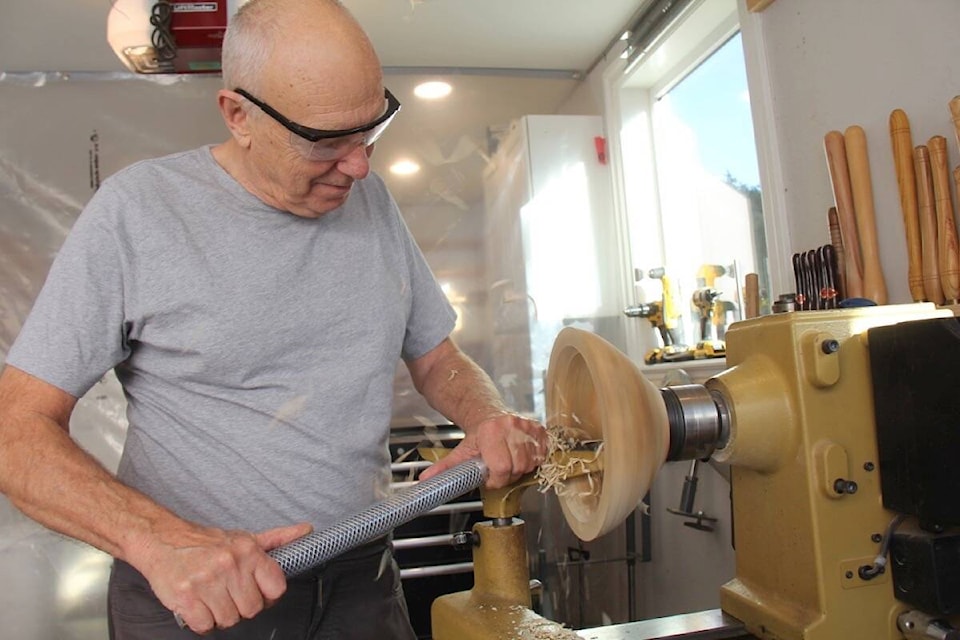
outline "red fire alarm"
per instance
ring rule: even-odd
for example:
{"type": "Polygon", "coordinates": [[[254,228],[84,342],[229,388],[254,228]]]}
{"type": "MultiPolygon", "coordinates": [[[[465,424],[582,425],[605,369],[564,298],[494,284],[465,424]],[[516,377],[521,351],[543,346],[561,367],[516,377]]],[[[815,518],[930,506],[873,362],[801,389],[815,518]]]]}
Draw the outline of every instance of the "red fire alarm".
{"type": "Polygon", "coordinates": [[[606,142],[605,137],[600,136],[596,136],[594,139],[595,146],[598,162],[602,165],[607,165],[606,142]]]}

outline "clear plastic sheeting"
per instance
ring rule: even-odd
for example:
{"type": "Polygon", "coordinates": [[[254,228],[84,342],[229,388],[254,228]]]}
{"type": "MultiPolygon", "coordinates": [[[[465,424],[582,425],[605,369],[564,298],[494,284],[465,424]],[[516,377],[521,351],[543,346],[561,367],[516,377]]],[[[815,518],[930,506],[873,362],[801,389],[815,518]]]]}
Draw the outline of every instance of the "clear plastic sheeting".
{"type": "MultiPolygon", "coordinates": [[[[0,354],[5,357],[31,307],[55,255],[80,212],[102,179],[134,161],[221,140],[227,134],[216,108],[215,95],[221,79],[206,77],[144,77],[118,73],[1,73],[0,98],[5,113],[0,123],[0,354]]],[[[0,495],[0,572],[7,584],[0,594],[0,615],[4,637],[68,640],[101,640],[107,637],[106,587],[112,558],[97,550],[49,531],[24,516],[0,495]]],[[[126,432],[125,403],[117,378],[110,372],[79,401],[70,424],[72,437],[111,471],[116,471],[126,432]]]]}

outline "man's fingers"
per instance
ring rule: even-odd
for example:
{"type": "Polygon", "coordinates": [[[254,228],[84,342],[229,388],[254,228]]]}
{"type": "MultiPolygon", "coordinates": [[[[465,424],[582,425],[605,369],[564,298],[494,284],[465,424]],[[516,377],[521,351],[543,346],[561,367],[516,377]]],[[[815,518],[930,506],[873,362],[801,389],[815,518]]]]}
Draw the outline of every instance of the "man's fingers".
{"type": "Polygon", "coordinates": [[[513,452],[508,442],[502,440],[493,444],[486,454],[485,459],[488,469],[488,477],[485,486],[491,489],[502,488],[518,478],[520,474],[515,473],[516,467],[513,452]]]}
{"type": "Polygon", "coordinates": [[[238,607],[233,598],[226,588],[213,590],[205,600],[205,604],[213,615],[215,627],[225,629],[237,624],[241,617],[238,607]]]}
{"type": "Polygon", "coordinates": [[[425,469],[419,474],[418,478],[420,481],[427,480],[433,477],[452,466],[452,464],[449,459],[453,454],[449,454],[448,456],[434,463],[429,467],[425,469]]]}
{"type": "Polygon", "coordinates": [[[455,448],[448,454],[419,474],[419,480],[427,480],[448,469],[458,464],[476,456],[477,452],[464,448],[462,444],[455,448]]]}
{"type": "MultiPolygon", "coordinates": [[[[264,606],[270,606],[286,592],[286,578],[278,564],[265,556],[255,567],[253,576],[264,606]]],[[[265,552],[289,543],[312,532],[314,528],[308,523],[302,523],[269,530],[256,534],[255,538],[265,552]]]]}
{"type": "Polygon", "coordinates": [[[538,422],[514,414],[505,414],[488,419],[478,427],[478,437],[485,462],[490,472],[486,486],[491,489],[499,488],[516,481],[526,473],[533,470],[546,459],[548,438],[546,432],[538,422]]]}
{"type": "Polygon", "coordinates": [[[533,461],[534,465],[538,465],[545,461],[548,447],[545,443],[539,441],[534,438],[530,437],[525,443],[527,449],[533,461]]]}
{"type": "Polygon", "coordinates": [[[216,628],[224,629],[234,626],[243,618],[251,619],[286,592],[286,579],[280,567],[266,552],[310,533],[313,528],[308,522],[269,530],[256,534],[245,532],[196,527],[174,545],[163,545],[160,550],[165,552],[149,565],[144,573],[161,602],[177,614],[178,621],[196,633],[205,634],[216,628]]]}
{"type": "Polygon", "coordinates": [[[200,599],[194,599],[191,606],[185,606],[175,612],[175,618],[178,624],[183,628],[188,628],[195,633],[202,635],[208,633],[214,629],[216,625],[215,617],[207,606],[200,599]]]}
{"type": "Polygon", "coordinates": [[[518,454],[523,457],[523,467],[529,469],[537,466],[543,462],[546,458],[548,450],[548,445],[545,438],[541,440],[528,433],[524,433],[521,450],[518,454]]]}
{"type": "Polygon", "coordinates": [[[237,612],[241,618],[248,619],[252,618],[263,610],[266,605],[266,600],[260,589],[259,584],[255,580],[245,580],[231,581],[228,586],[229,593],[237,612]]]}
{"type": "Polygon", "coordinates": [[[255,534],[255,538],[261,549],[268,551],[291,542],[312,532],[313,528],[311,524],[307,523],[298,523],[300,524],[291,525],[268,530],[255,534]]]}

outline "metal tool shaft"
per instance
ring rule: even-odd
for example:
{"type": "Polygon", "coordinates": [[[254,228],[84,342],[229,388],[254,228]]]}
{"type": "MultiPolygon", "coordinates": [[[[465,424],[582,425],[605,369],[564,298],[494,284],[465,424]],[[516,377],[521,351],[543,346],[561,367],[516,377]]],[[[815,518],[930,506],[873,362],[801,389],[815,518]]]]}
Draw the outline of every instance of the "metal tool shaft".
{"type": "Polygon", "coordinates": [[[487,476],[487,467],[478,457],[456,465],[432,478],[418,483],[342,521],[327,529],[309,534],[269,552],[270,556],[276,560],[286,575],[290,577],[303,573],[363,544],[385,535],[395,528],[447,502],[479,487],[487,476]]]}

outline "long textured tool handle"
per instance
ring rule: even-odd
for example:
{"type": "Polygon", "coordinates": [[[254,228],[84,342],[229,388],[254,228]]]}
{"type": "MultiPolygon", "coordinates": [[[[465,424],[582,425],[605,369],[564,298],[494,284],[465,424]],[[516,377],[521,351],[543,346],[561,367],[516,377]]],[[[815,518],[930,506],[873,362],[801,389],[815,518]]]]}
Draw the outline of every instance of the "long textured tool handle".
{"type": "Polygon", "coordinates": [[[269,552],[289,578],[316,567],[352,549],[385,535],[395,528],[430,510],[479,487],[486,480],[487,468],[480,459],[475,458],[459,464],[429,479],[418,483],[344,520],[325,530],[309,534],[269,552]]]}
{"type": "MultiPolygon", "coordinates": [[[[292,577],[316,567],[337,556],[384,535],[393,529],[436,507],[479,487],[487,478],[487,466],[478,458],[473,458],[448,469],[434,477],[416,484],[323,531],[312,533],[270,551],[269,555],[277,561],[286,576],[292,577]]],[[[174,612],[174,617],[181,629],[186,627],[180,613],[174,612]]]]}

